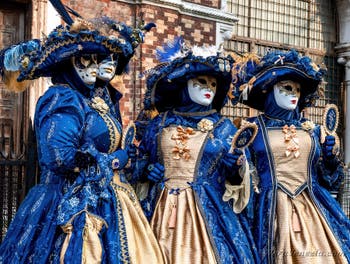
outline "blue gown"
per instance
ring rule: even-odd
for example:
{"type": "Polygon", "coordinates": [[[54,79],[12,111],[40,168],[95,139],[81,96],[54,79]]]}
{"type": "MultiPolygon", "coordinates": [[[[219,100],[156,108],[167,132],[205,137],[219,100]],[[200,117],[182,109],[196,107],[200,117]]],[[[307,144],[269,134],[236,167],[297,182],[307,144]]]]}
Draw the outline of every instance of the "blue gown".
{"type": "Polygon", "coordinates": [[[252,228],[257,248],[261,257],[262,263],[296,263],[300,257],[302,261],[320,263],[346,263],[350,261],[350,223],[338,204],[327,189],[337,188],[342,178],[342,168],[337,161],[333,166],[326,166],[321,157],[320,134],[320,128],[317,124],[314,128],[301,128],[306,119],[286,121],[261,116],[248,120],[256,123],[259,128],[257,136],[250,148],[251,159],[255,162],[258,178],[258,185],[259,193],[255,193],[253,198],[254,204],[254,216],[252,220],[252,228]],[[285,125],[288,132],[292,124],[296,129],[298,138],[301,144],[299,151],[293,150],[287,152],[282,130],[285,125]],[[326,258],[334,255],[336,260],[326,258]]]}
{"type": "Polygon", "coordinates": [[[233,135],[237,130],[231,122],[214,111],[198,113],[169,111],[161,114],[153,119],[145,130],[139,149],[141,154],[137,164],[138,168],[133,179],[142,182],[147,181],[144,174],[148,165],[158,162],[165,165],[165,181],[150,185],[148,196],[142,202],[146,214],[151,221],[151,225],[160,244],[166,263],[259,263],[254,244],[247,222],[243,217],[234,213],[229,203],[223,201],[226,177],[232,177],[232,171],[226,170],[221,162],[221,157],[229,150],[233,135]],[[187,142],[189,147],[182,152],[173,133],[181,133],[187,130],[189,137],[187,142]],[[209,130],[196,128],[198,124],[202,119],[210,120],[213,125],[209,130]]]}
{"type": "Polygon", "coordinates": [[[55,80],[56,85],[51,86],[39,100],[36,107],[35,120],[35,129],[37,137],[39,164],[41,169],[40,183],[33,187],[20,206],[16,215],[9,228],[6,236],[0,247],[0,263],[59,263],[64,260],[64,263],[120,263],[129,263],[135,259],[135,239],[129,241],[128,234],[140,234],[139,241],[144,244],[144,256],[162,262],[156,240],[152,238],[152,233],[132,190],[124,180],[122,172],[116,173],[112,171],[112,161],[117,157],[122,164],[128,157],[119,150],[122,128],[118,109],[114,109],[116,101],[110,99],[105,87],[89,90],[68,71],[55,80]],[[125,217],[125,207],[129,207],[135,218],[135,227],[130,225],[130,213],[125,217]],[[94,101],[97,96],[102,100],[94,101]],[[60,84],[63,82],[71,85],[60,84]],[[80,153],[79,159],[76,153],[80,153]]]}

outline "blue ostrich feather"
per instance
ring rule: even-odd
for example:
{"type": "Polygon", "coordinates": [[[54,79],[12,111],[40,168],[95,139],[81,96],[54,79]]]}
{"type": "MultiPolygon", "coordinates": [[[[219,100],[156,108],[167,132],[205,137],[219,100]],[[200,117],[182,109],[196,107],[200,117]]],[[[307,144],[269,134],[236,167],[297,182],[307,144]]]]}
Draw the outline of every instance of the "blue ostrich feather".
{"type": "Polygon", "coordinates": [[[20,69],[21,65],[21,59],[22,59],[24,55],[29,55],[33,52],[38,50],[40,47],[40,40],[36,39],[35,39],[28,41],[19,43],[1,51],[0,56],[0,61],[1,72],[2,74],[3,70],[12,71],[16,71],[20,69]]]}
{"type": "Polygon", "coordinates": [[[159,62],[169,62],[173,60],[177,55],[178,53],[182,51],[182,49],[184,41],[182,37],[177,37],[173,40],[175,41],[170,41],[166,43],[166,44],[162,46],[162,49],[157,49],[156,52],[157,60],[158,58],[159,62]]]}

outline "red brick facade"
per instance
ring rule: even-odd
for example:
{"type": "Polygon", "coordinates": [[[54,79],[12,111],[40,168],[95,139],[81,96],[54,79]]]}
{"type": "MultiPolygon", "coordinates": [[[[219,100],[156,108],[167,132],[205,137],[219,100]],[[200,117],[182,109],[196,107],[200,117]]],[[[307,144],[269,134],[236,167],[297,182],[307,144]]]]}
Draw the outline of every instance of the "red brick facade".
{"type": "Polygon", "coordinates": [[[186,2],[198,4],[209,7],[218,8],[220,8],[220,2],[222,1],[217,0],[213,1],[205,0],[187,0],[186,2]]]}
{"type": "MultiPolygon", "coordinates": [[[[71,0],[69,1],[64,1],[67,5],[75,10],[85,18],[92,18],[98,16],[105,15],[110,16],[129,25],[135,25],[139,19],[143,18],[146,23],[151,22],[155,22],[157,27],[147,34],[145,39],[145,43],[138,48],[133,59],[129,65],[129,70],[128,74],[124,76],[125,93],[120,103],[120,107],[125,126],[131,120],[135,119],[142,106],[143,95],[145,90],[145,79],[139,76],[146,70],[154,66],[157,62],[155,58],[155,50],[169,40],[173,40],[175,36],[183,36],[185,40],[192,44],[202,45],[205,44],[215,44],[216,25],[214,21],[183,14],[177,10],[148,4],[129,4],[121,1],[101,0],[92,1],[90,0],[71,0]]],[[[221,1],[194,0],[189,2],[215,8],[219,8],[221,1]]]]}

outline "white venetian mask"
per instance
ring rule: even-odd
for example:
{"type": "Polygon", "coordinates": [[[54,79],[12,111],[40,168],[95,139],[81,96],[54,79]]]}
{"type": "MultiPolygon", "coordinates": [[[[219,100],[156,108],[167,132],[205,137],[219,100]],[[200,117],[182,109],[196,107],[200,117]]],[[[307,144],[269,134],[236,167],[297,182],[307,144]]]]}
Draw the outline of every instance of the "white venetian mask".
{"type": "Polygon", "coordinates": [[[211,104],[214,98],[216,92],[216,88],[217,82],[215,77],[207,76],[199,76],[196,78],[190,79],[187,84],[189,95],[191,100],[196,103],[205,106],[207,106],[211,104]]]}
{"type": "Polygon", "coordinates": [[[289,80],[285,80],[287,81],[282,81],[275,84],[273,88],[274,90],[274,95],[277,105],[283,109],[289,110],[293,110],[297,107],[298,101],[300,97],[300,84],[296,82],[289,80]]]}
{"type": "Polygon", "coordinates": [[[98,68],[97,63],[97,57],[94,53],[90,55],[86,55],[79,57],[73,57],[72,60],[73,65],[78,75],[85,84],[90,85],[94,84],[96,81],[97,72],[98,68]]]}
{"type": "Polygon", "coordinates": [[[97,78],[98,78],[104,81],[108,81],[112,80],[115,75],[116,70],[117,62],[115,59],[114,61],[112,56],[110,57],[109,57],[100,62],[98,66],[97,78]]]}

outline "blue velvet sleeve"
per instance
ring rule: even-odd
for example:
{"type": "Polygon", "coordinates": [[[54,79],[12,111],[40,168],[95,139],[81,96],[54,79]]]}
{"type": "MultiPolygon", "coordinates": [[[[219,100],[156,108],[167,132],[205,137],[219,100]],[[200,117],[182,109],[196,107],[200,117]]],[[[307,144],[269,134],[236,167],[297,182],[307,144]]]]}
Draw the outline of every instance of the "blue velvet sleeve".
{"type": "MultiPolygon", "coordinates": [[[[39,155],[41,166],[47,168],[56,173],[65,173],[72,170],[76,167],[82,168],[84,164],[82,164],[81,160],[85,161],[87,156],[91,156],[94,162],[100,159],[105,159],[108,166],[112,166],[112,161],[117,158],[119,162],[117,169],[124,167],[128,158],[126,152],[122,150],[118,150],[110,154],[99,153],[94,147],[93,142],[89,142],[87,138],[82,143],[82,137],[86,113],[90,110],[83,102],[83,98],[78,92],[63,86],[53,86],[41,97],[37,105],[36,114],[36,129],[38,136],[38,141],[39,155]],[[82,160],[81,156],[85,157],[82,160]]],[[[90,164],[85,164],[86,168],[90,164]]]]}
{"type": "Polygon", "coordinates": [[[76,166],[75,161],[75,156],[79,147],[81,135],[82,135],[84,124],[84,111],[81,97],[74,91],[67,87],[57,86],[53,86],[39,99],[36,110],[36,130],[38,141],[39,156],[42,167],[46,167],[55,172],[62,173],[72,169],[76,166]]]}
{"type": "Polygon", "coordinates": [[[159,162],[158,153],[157,154],[158,144],[158,136],[160,132],[160,127],[162,115],[156,117],[149,123],[144,131],[144,135],[142,137],[138,150],[138,157],[137,157],[132,176],[130,180],[133,183],[140,181],[144,181],[147,179],[147,175],[145,173],[149,164],[159,162]]]}
{"type": "MultiPolygon", "coordinates": [[[[224,175],[227,180],[232,184],[234,185],[238,185],[241,183],[242,179],[240,175],[239,176],[239,171],[240,165],[239,167],[236,163],[232,164],[223,162],[226,157],[227,159],[226,155],[235,155],[232,153],[229,154],[230,147],[231,149],[232,140],[234,136],[237,131],[237,128],[227,119],[226,119],[221,126],[219,133],[215,136],[222,139],[223,154],[220,159],[218,165],[218,169],[221,175],[224,175]]],[[[248,150],[243,150],[243,152],[248,159],[249,159],[249,155],[248,150]]],[[[236,158],[239,156],[235,154],[236,158]]]]}

